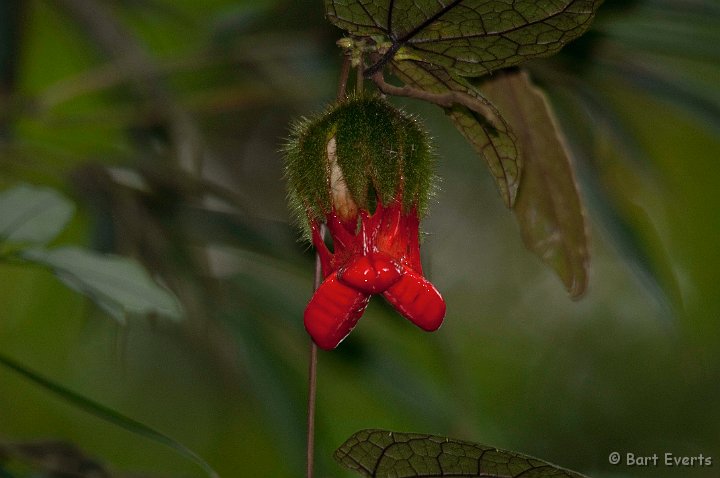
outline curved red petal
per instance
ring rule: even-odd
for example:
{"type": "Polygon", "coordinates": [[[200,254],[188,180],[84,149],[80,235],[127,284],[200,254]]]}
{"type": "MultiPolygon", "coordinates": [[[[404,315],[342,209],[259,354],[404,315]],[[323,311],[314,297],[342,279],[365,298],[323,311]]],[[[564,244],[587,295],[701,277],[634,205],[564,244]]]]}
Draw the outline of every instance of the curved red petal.
{"type": "Polygon", "coordinates": [[[401,279],[386,290],[383,294],[385,298],[399,313],[419,327],[427,331],[433,331],[439,328],[443,321],[446,310],[445,301],[435,287],[421,275],[407,268],[401,279]]]}
{"type": "Polygon", "coordinates": [[[305,309],[304,318],[305,328],[317,345],[321,348],[327,350],[334,349],[353,329],[367,306],[370,296],[338,281],[336,273],[331,273],[316,291],[305,309]]]}
{"type": "Polygon", "coordinates": [[[327,277],[331,273],[333,254],[330,252],[325,243],[320,232],[320,225],[314,220],[311,224],[312,241],[320,259],[323,277],[327,277]]]}
{"type": "Polygon", "coordinates": [[[347,264],[339,268],[337,272],[338,279],[343,283],[367,294],[377,294],[383,292],[400,279],[403,272],[403,268],[398,262],[388,255],[384,253],[379,252],[377,253],[371,253],[366,256],[357,256],[347,264]]]}
{"type": "Polygon", "coordinates": [[[422,275],[423,273],[420,257],[419,244],[419,216],[416,208],[413,208],[411,211],[403,216],[403,225],[405,232],[404,236],[406,241],[404,256],[404,262],[417,273],[422,275]]]}

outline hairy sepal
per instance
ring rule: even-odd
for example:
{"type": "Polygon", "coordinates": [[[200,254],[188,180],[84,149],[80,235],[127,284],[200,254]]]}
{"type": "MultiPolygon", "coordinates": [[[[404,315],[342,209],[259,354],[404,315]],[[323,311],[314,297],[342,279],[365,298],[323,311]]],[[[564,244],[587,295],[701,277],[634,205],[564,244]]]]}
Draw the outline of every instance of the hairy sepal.
{"type": "Polygon", "coordinates": [[[423,214],[432,191],[435,177],[433,171],[434,158],[429,137],[416,118],[396,108],[377,96],[361,95],[331,106],[316,116],[299,120],[293,125],[290,137],[284,148],[291,209],[296,215],[306,238],[310,238],[311,222],[324,222],[327,215],[333,211],[348,210],[345,195],[337,193],[338,184],[344,183],[355,206],[361,210],[372,211],[378,201],[387,204],[400,197],[404,210],[415,208],[423,214]],[[333,204],[341,197],[346,204],[333,204]],[[333,151],[336,157],[329,157],[329,151],[333,151]],[[331,141],[335,141],[332,148],[327,148],[331,141]],[[339,172],[342,182],[337,181],[339,172]],[[338,165],[340,172],[332,166],[338,165]]]}

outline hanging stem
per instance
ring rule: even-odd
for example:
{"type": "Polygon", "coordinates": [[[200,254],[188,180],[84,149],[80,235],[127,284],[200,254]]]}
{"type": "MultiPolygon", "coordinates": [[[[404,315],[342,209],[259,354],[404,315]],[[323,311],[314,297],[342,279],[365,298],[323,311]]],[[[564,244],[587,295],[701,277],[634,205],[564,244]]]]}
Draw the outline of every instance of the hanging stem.
{"type": "MultiPolygon", "coordinates": [[[[316,397],[317,387],[317,346],[311,338],[310,340],[310,352],[308,374],[308,397],[307,420],[307,478],[313,478],[314,472],[314,446],[315,424],[316,397]]],[[[322,280],[322,271],[320,257],[316,252],[316,259],[314,285],[314,290],[317,290],[322,280]]],[[[324,236],[324,226],[321,230],[321,236],[324,236]]]]}
{"type": "Polygon", "coordinates": [[[349,54],[344,54],[341,69],[336,99],[340,102],[345,100],[346,96],[347,82],[349,77],[351,66],[351,58],[349,54]]]}
{"type": "MultiPolygon", "coordinates": [[[[317,386],[317,345],[310,339],[310,349],[308,373],[308,395],[307,418],[307,463],[306,478],[313,478],[314,474],[315,421],[317,386]]],[[[340,75],[337,92],[337,101],[344,101],[346,97],[347,82],[349,77],[351,64],[351,59],[349,55],[344,55],[340,75]]],[[[317,290],[323,280],[321,263],[319,254],[316,253],[316,259],[314,281],[314,290],[317,290]]],[[[324,240],[326,227],[321,224],[320,233],[324,240]]]]}
{"type": "Polygon", "coordinates": [[[364,88],[364,57],[360,57],[360,63],[356,70],[356,94],[362,93],[364,88]]]}
{"type": "Polygon", "coordinates": [[[493,125],[501,124],[506,127],[505,121],[493,104],[480,95],[474,96],[462,91],[454,90],[445,91],[441,93],[437,93],[414,87],[407,85],[400,87],[387,83],[381,70],[371,76],[370,78],[381,92],[388,95],[407,97],[421,100],[432,103],[445,109],[450,109],[456,105],[464,106],[475,112],[479,113],[493,125]]]}

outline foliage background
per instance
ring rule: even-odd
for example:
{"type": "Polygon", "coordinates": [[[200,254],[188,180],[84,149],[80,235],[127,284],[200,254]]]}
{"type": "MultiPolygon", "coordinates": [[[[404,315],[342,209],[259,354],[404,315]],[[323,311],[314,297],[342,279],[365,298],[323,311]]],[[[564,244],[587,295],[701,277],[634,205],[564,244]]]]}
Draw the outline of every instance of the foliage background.
{"type": "MultiPolygon", "coordinates": [[[[0,264],[0,350],[31,368],[170,435],[199,452],[224,476],[299,476],[304,468],[305,386],[308,343],[300,318],[312,287],[313,257],[288,220],[279,147],[291,118],[317,110],[333,99],[339,66],[338,31],[324,21],[321,1],[56,0],[4,1],[0,18],[0,185],[4,189],[22,181],[56,187],[76,200],[80,212],[59,240],[135,256],[177,292],[190,316],[183,324],[135,319],[123,327],[40,269],[0,264]],[[78,22],[78,6],[89,4],[108,13],[78,22]],[[118,33],[108,44],[91,27],[118,33]],[[202,149],[201,166],[183,159],[202,149]]],[[[557,278],[523,247],[512,215],[504,207],[484,166],[438,109],[408,101],[396,102],[421,115],[436,140],[442,187],[424,224],[423,263],[450,306],[445,325],[434,335],[415,330],[377,300],[341,349],[320,355],[318,402],[318,476],[349,476],[332,461],[331,452],[355,430],[372,427],[443,434],[531,454],[596,477],[645,476],[715,476],[720,465],[720,304],[719,283],[720,183],[719,9],[713,2],[644,0],[604,3],[593,30],[554,59],[529,65],[537,81],[547,89],[576,156],[592,234],[591,288],[581,301],[570,302],[557,278]],[[609,452],[713,456],[714,467],[706,469],[612,467],[607,460],[609,452]]],[[[73,442],[117,472],[165,476],[201,476],[202,471],[167,449],[78,411],[4,369],[0,371],[0,440],[11,442],[56,438],[73,442]]]]}

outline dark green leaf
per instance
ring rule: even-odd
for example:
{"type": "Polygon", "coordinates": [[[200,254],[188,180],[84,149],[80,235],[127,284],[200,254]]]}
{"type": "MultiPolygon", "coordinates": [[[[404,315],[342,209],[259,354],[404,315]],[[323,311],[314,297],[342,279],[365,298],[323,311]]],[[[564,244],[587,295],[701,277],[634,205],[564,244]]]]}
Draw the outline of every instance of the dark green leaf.
{"type": "Polygon", "coordinates": [[[587,288],[589,255],[587,243],[585,219],[572,165],[566,149],[560,138],[554,117],[543,93],[532,85],[526,73],[517,71],[495,75],[480,87],[485,95],[501,108],[518,136],[518,142],[524,161],[524,170],[514,211],[519,222],[523,239],[527,247],[536,254],[557,273],[573,297],[579,297],[587,288]]]}
{"type": "Polygon", "coordinates": [[[602,0],[540,0],[536,1],[482,0],[375,0],[370,2],[359,0],[325,0],[327,17],[331,22],[355,36],[379,36],[392,44],[378,66],[392,59],[413,59],[441,66],[463,76],[481,76],[498,69],[516,65],[531,58],[551,55],[587,30],[602,0]]]}
{"type": "Polygon", "coordinates": [[[218,478],[217,474],[208,463],[203,460],[200,456],[180,443],[158,431],[142,423],[123,415],[111,408],[105,406],[73,391],[31,370],[10,358],[0,354],[0,364],[15,372],[51,393],[71,404],[101,419],[119,426],[133,433],[144,437],[168,447],[201,466],[210,478],[218,478]]]}
{"type": "Polygon", "coordinates": [[[70,287],[87,296],[121,323],[129,316],[138,315],[158,315],[174,319],[181,319],[182,312],[179,302],[169,291],[157,285],[137,262],[125,257],[106,255],[75,247],[64,247],[49,250],[43,249],[29,249],[22,252],[23,259],[50,267],[59,279],[70,287]]]}
{"type": "Polygon", "coordinates": [[[453,78],[442,68],[425,63],[413,61],[392,62],[393,71],[405,84],[435,93],[443,93],[449,91],[459,92],[468,96],[473,101],[468,101],[468,106],[456,104],[446,112],[459,130],[485,160],[497,184],[502,197],[509,208],[513,205],[517,193],[522,167],[521,159],[515,143],[515,137],[508,124],[493,105],[489,102],[474,88],[462,78],[453,78]]]}
{"type": "Polygon", "coordinates": [[[32,186],[23,184],[0,193],[0,241],[41,244],[47,243],[56,237],[64,228],[74,212],[74,205],[56,191],[49,188],[32,186]]]}
{"type": "Polygon", "coordinates": [[[512,478],[523,476],[523,478],[584,478],[581,474],[561,468],[538,459],[517,453],[464,441],[424,434],[391,432],[386,430],[361,430],[349,438],[335,453],[335,457],[341,464],[365,476],[376,478],[390,478],[409,477],[423,478],[452,476],[457,477],[512,478]]]}

